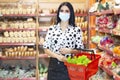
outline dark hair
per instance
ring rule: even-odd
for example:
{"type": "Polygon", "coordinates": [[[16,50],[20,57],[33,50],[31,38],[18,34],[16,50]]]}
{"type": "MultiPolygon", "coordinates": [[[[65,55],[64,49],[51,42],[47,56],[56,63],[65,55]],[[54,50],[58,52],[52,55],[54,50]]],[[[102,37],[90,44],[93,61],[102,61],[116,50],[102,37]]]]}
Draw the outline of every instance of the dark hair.
{"type": "Polygon", "coordinates": [[[57,24],[62,21],[61,20],[59,17],[59,13],[62,6],[67,6],[68,7],[70,11],[70,15],[69,24],[70,25],[75,27],[76,26],[75,23],[75,18],[74,11],[73,7],[70,2],[65,2],[61,3],[57,11],[57,19],[56,24],[57,24]]]}

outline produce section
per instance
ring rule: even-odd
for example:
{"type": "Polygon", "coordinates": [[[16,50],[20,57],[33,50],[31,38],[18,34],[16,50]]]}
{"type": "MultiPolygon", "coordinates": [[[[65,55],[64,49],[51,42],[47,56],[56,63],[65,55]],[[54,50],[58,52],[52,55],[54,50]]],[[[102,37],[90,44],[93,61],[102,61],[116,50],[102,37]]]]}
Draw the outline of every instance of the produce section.
{"type": "MultiPolygon", "coordinates": [[[[118,80],[120,79],[119,70],[120,72],[119,68],[120,64],[119,62],[120,60],[119,51],[120,51],[119,47],[120,43],[119,38],[120,37],[119,34],[120,34],[119,27],[120,29],[119,24],[119,14],[118,9],[120,9],[120,8],[116,8],[117,5],[112,5],[109,3],[113,1],[108,1],[104,0],[106,1],[102,1],[101,5],[105,4],[103,3],[108,3],[109,7],[109,9],[103,10],[105,9],[101,7],[101,11],[97,10],[99,11],[90,12],[90,16],[94,16],[96,20],[95,21],[94,25],[96,30],[96,34],[95,36],[91,36],[91,38],[92,42],[96,44],[97,48],[95,49],[99,49],[100,52],[102,50],[101,54],[101,58],[99,63],[99,67],[109,76],[110,76],[108,80],[113,80],[111,79],[118,80]]],[[[94,7],[96,6],[94,5],[93,5],[94,7]]],[[[94,9],[92,8],[91,8],[92,10],[94,9]]],[[[117,3],[116,1],[115,3],[117,3]]],[[[100,75],[99,73],[98,75],[100,75]]],[[[103,77],[102,75],[101,77],[103,77]]],[[[107,78],[105,79],[107,80],[107,78]]]]}

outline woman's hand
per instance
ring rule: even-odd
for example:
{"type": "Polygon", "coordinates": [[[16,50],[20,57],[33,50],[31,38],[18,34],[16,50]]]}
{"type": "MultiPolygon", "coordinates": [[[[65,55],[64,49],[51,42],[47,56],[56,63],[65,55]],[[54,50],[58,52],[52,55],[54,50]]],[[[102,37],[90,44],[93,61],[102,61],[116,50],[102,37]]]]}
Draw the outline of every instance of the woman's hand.
{"type": "Polygon", "coordinates": [[[67,58],[66,57],[62,55],[58,55],[57,58],[59,61],[66,62],[67,60],[67,58]]]}
{"type": "Polygon", "coordinates": [[[61,48],[60,51],[61,54],[67,54],[71,53],[72,49],[68,48],[61,48]]]}

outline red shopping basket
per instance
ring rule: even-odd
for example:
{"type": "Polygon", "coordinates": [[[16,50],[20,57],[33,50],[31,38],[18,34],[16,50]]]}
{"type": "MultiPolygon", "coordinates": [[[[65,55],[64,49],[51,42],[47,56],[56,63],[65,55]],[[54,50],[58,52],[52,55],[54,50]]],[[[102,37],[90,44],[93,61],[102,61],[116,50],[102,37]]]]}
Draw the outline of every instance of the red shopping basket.
{"type": "Polygon", "coordinates": [[[67,66],[68,72],[70,79],[71,80],[88,80],[89,78],[90,77],[95,74],[98,70],[98,64],[100,57],[100,55],[87,53],[88,52],[82,52],[80,53],[76,54],[78,55],[74,55],[78,57],[79,56],[85,55],[90,59],[92,60],[91,63],[90,62],[87,66],[79,65],[74,64],[65,62],[64,64],[67,66]]]}

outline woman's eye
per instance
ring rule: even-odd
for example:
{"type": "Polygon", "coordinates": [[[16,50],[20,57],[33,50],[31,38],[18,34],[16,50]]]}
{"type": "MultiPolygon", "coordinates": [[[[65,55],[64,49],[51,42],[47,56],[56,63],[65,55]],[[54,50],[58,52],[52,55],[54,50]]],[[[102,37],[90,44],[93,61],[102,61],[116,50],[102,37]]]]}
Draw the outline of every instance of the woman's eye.
{"type": "Polygon", "coordinates": [[[65,10],[66,14],[67,13],[71,12],[69,10],[65,10]]]}
{"type": "Polygon", "coordinates": [[[60,10],[60,12],[63,12],[63,10],[60,10]]]}
{"type": "Polygon", "coordinates": [[[67,10],[60,10],[60,12],[70,13],[69,12],[71,11],[67,10]]]}

